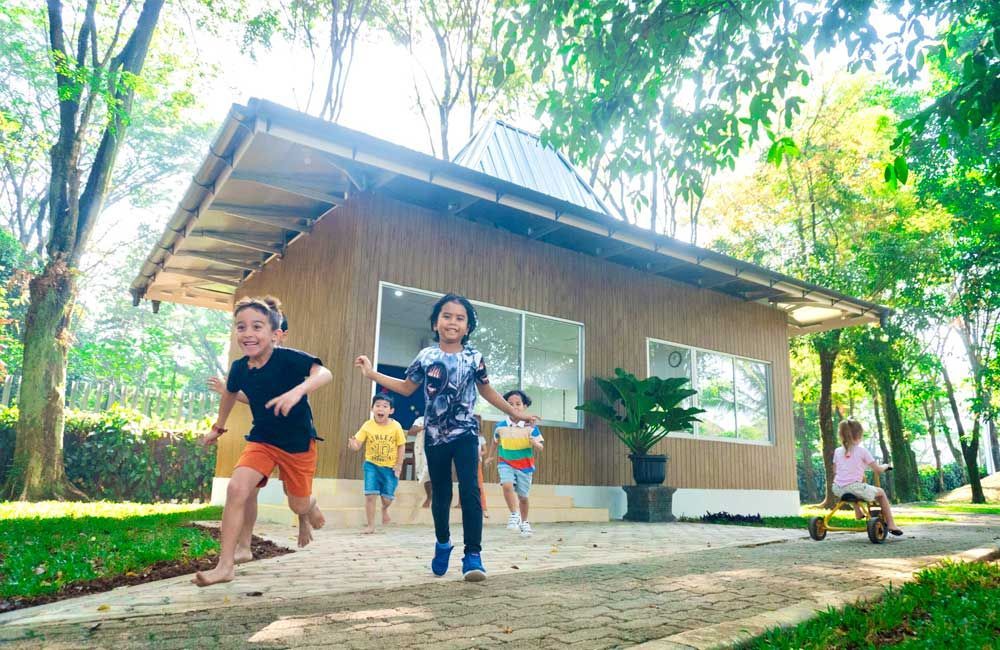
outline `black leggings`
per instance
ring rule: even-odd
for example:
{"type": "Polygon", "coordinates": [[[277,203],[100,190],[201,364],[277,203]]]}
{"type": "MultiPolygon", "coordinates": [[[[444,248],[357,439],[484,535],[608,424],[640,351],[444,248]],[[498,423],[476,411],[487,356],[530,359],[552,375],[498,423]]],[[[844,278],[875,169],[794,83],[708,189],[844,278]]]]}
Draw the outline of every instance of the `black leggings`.
{"type": "Polygon", "coordinates": [[[457,473],[461,505],[465,553],[480,553],[481,547],[483,516],[478,485],[479,444],[477,435],[464,435],[448,443],[425,446],[425,453],[432,486],[432,511],[437,541],[443,544],[450,540],[449,518],[453,493],[451,468],[453,462],[457,473]]]}

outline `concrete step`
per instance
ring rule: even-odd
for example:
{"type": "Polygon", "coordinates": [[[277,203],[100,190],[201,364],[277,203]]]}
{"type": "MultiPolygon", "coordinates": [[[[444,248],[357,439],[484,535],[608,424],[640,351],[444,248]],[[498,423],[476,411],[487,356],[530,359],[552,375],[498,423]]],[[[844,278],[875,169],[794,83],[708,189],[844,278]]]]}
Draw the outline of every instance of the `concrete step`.
{"type": "MultiPolygon", "coordinates": [[[[534,524],[562,522],[609,522],[608,509],[596,508],[581,508],[537,507],[532,503],[529,520],[534,524]]],[[[335,528],[346,528],[363,527],[365,523],[365,512],[363,506],[357,507],[341,506],[322,509],[329,525],[335,528]]],[[[430,509],[417,506],[405,506],[396,502],[389,510],[395,525],[416,525],[433,527],[433,520],[430,509]]],[[[297,523],[297,517],[284,505],[260,504],[258,510],[259,520],[291,525],[297,523]]],[[[488,526],[505,526],[509,515],[506,506],[500,504],[496,505],[488,504],[489,518],[483,522],[488,526]]],[[[461,510],[452,507],[450,521],[454,524],[461,524],[461,510]]],[[[380,527],[381,513],[379,505],[376,511],[376,525],[380,527]]]]}
{"type": "MultiPolygon", "coordinates": [[[[359,507],[364,506],[363,480],[341,480],[332,486],[318,486],[315,492],[321,508],[359,507]]],[[[530,497],[531,507],[573,508],[573,497],[556,495],[552,486],[532,486],[530,497]]],[[[414,481],[401,481],[396,491],[395,505],[403,508],[420,506],[426,497],[422,486],[414,481]]],[[[502,488],[498,485],[484,485],[488,505],[504,503],[502,488]]],[[[453,494],[457,496],[458,490],[457,484],[453,484],[453,494]]]]}

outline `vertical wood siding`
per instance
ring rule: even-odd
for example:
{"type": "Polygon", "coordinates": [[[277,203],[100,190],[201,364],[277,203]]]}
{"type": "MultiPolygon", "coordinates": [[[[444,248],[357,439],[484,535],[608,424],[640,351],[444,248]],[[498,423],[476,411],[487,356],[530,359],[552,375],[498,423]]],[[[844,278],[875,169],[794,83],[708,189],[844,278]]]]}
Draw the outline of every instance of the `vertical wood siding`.
{"type": "MultiPolygon", "coordinates": [[[[670,454],[667,484],[685,488],[793,490],[796,486],[787,334],[784,315],[775,309],[688,286],[454,217],[424,210],[378,196],[361,195],[327,215],[310,234],[291,246],[285,258],[249,279],[238,295],[275,294],[285,303],[290,325],[289,345],[318,354],[334,372],[335,381],[312,398],[318,429],[327,441],[320,446],[319,477],[361,478],[361,455],[347,451],[345,442],[368,416],[371,386],[351,365],[356,354],[374,355],[379,281],[437,292],[457,291],[472,299],[584,323],[586,397],[596,397],[595,375],[609,376],[617,366],[645,377],[647,336],[771,362],[775,443],[771,446],[668,437],[653,452],[670,454]]],[[[536,482],[549,484],[620,485],[633,482],[625,448],[602,422],[587,416],[584,429],[545,428],[546,448],[537,461],[536,482]]],[[[243,443],[232,433],[220,448],[217,475],[228,476],[243,443]]],[[[487,480],[496,480],[495,465],[486,469],[487,480]]],[[[233,420],[232,430],[249,424],[233,420]]],[[[420,314],[413,318],[423,323],[429,314],[420,314]]]]}

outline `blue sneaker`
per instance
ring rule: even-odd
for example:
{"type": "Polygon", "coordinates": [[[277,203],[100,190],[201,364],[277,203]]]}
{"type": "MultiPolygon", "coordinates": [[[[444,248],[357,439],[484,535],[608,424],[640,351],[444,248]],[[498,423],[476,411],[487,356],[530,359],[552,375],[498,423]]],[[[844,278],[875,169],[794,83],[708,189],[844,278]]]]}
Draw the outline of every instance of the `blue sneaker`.
{"type": "Polygon", "coordinates": [[[450,542],[445,544],[437,543],[435,545],[434,557],[431,564],[432,571],[437,577],[444,576],[447,571],[451,553],[454,547],[450,542]]]}
{"type": "Polygon", "coordinates": [[[482,563],[481,557],[479,553],[467,553],[463,558],[462,564],[463,570],[463,576],[466,581],[473,582],[478,582],[486,579],[486,571],[482,563]]]}

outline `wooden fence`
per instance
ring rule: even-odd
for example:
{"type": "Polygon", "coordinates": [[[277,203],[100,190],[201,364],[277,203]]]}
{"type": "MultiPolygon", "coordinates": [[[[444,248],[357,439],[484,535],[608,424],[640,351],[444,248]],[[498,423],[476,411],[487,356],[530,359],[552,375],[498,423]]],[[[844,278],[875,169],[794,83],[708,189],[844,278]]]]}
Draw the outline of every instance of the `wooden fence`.
{"type": "MultiPolygon", "coordinates": [[[[140,412],[147,416],[174,423],[190,422],[213,416],[218,412],[219,395],[211,391],[169,390],[141,387],[125,384],[79,380],[66,382],[66,408],[95,412],[106,410],[115,404],[140,412]]],[[[21,380],[20,376],[12,375],[4,378],[0,387],[0,406],[6,407],[17,403],[21,380]]]]}

